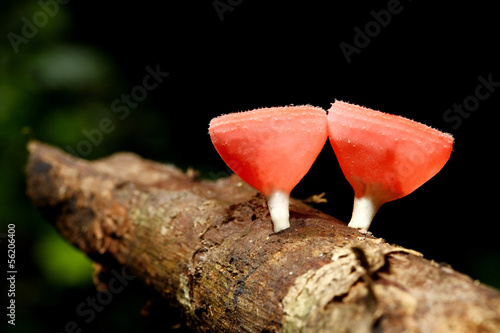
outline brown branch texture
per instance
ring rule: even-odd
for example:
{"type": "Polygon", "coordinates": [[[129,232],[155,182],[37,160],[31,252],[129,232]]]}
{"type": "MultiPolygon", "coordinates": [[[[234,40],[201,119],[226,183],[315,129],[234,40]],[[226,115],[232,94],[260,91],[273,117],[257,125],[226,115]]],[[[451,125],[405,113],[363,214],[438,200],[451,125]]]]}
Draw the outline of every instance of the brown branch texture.
{"type": "Polygon", "coordinates": [[[106,158],[91,162],[75,158],[53,147],[33,140],[28,146],[30,155],[27,170],[27,193],[39,209],[64,237],[96,261],[103,263],[112,261],[125,266],[146,285],[184,312],[188,324],[195,332],[330,332],[500,332],[500,292],[478,283],[446,266],[424,258],[417,252],[387,243],[383,240],[350,228],[343,223],[294,199],[290,203],[290,228],[274,234],[265,198],[235,176],[214,181],[201,180],[174,167],[149,161],[130,153],[118,153],[106,158]]]}

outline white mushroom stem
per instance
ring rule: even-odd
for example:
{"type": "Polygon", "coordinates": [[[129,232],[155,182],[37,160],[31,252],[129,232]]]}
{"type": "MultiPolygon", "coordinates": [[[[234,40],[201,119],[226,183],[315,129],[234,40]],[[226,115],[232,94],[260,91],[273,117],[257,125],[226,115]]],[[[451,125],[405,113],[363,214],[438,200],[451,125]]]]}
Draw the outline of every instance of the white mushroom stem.
{"type": "Polygon", "coordinates": [[[348,226],[352,228],[363,229],[368,230],[369,227],[372,221],[380,206],[380,204],[368,196],[359,198],[357,197],[354,198],[353,210],[351,220],[348,225],[348,226]]]}
{"type": "Polygon", "coordinates": [[[268,198],[268,205],[271,217],[274,227],[274,232],[276,233],[282,230],[286,229],[290,227],[289,218],[289,194],[278,190],[274,190],[268,198]]]}

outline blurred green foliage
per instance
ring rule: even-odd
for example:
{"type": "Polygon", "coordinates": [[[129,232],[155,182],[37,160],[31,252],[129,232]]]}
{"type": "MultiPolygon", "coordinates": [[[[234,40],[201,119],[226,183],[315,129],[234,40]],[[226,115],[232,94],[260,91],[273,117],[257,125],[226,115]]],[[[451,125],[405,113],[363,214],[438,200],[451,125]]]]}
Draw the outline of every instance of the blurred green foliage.
{"type": "MultiPolygon", "coordinates": [[[[45,332],[62,328],[67,320],[63,312],[74,313],[74,308],[87,296],[74,296],[75,300],[68,302],[65,295],[70,289],[77,295],[95,295],[95,288],[92,283],[93,270],[91,260],[67,242],[41,217],[25,194],[25,176],[24,171],[27,156],[26,145],[29,140],[34,138],[63,148],[67,146],[74,147],[83,139],[82,130],[96,128],[103,117],[116,117],[109,110],[110,101],[130,87],[112,60],[102,52],[86,45],[80,45],[68,42],[68,33],[71,29],[71,12],[61,5],[59,11],[45,26],[39,28],[37,34],[26,43],[19,44],[17,53],[8,38],[2,38],[0,45],[0,196],[1,233],[5,233],[9,223],[16,225],[16,265],[18,270],[16,299],[17,305],[16,331],[45,332]],[[40,315],[47,309],[54,311],[59,315],[40,315]]],[[[2,24],[0,34],[5,37],[11,31],[21,36],[22,17],[27,17],[41,10],[37,2],[19,1],[0,5],[2,13],[2,24]]],[[[94,159],[121,149],[120,143],[127,142],[127,128],[132,122],[123,122],[123,126],[106,137],[101,144],[94,146],[91,154],[84,157],[94,159]]],[[[152,124],[159,123],[146,101],[143,105],[152,124]]],[[[138,312],[143,303],[134,305],[134,311],[138,312]]],[[[129,322],[121,317],[120,322],[127,326],[129,322]]],[[[3,319],[0,328],[7,324],[3,319]]],[[[110,314],[112,318],[120,315],[110,314]]]]}
{"type": "Polygon", "coordinates": [[[47,281],[56,288],[66,288],[78,286],[84,286],[90,283],[89,274],[92,270],[92,261],[83,253],[70,245],[58,234],[53,229],[49,229],[43,233],[43,237],[40,237],[34,245],[34,256],[39,269],[47,281]]]}

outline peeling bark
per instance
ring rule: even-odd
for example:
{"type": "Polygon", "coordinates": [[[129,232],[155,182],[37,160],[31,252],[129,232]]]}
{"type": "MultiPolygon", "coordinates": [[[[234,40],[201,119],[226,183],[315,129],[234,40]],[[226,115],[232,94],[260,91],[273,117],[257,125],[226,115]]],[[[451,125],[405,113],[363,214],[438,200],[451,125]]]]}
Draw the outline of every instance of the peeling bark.
{"type": "Polygon", "coordinates": [[[423,258],[417,252],[389,244],[382,240],[350,228],[345,224],[294,199],[290,201],[290,228],[274,234],[265,198],[235,176],[215,181],[200,180],[172,166],[152,162],[130,153],[118,153],[107,158],[91,162],[71,157],[60,150],[32,140],[28,146],[30,154],[27,170],[27,193],[40,210],[62,235],[94,260],[103,263],[111,261],[128,267],[131,272],[173,305],[184,309],[189,327],[198,332],[473,332],[500,332],[500,292],[480,284],[448,267],[423,258]]]}

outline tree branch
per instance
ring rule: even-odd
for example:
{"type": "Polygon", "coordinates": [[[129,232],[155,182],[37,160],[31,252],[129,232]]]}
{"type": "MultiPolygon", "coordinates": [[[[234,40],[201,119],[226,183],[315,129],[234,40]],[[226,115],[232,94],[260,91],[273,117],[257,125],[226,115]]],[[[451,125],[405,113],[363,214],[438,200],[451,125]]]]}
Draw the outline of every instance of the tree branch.
{"type": "Polygon", "coordinates": [[[131,272],[173,304],[183,308],[189,325],[194,331],[210,332],[500,332],[500,293],[446,266],[425,259],[417,252],[389,244],[382,240],[349,228],[343,223],[296,200],[290,200],[290,228],[276,234],[272,234],[272,225],[264,197],[235,176],[215,181],[198,180],[174,167],[153,162],[130,153],[119,153],[104,159],[90,162],[72,157],[60,150],[33,140],[28,146],[30,154],[27,170],[27,193],[45,216],[52,222],[63,236],[96,261],[105,263],[110,260],[128,267],[131,272]]]}

